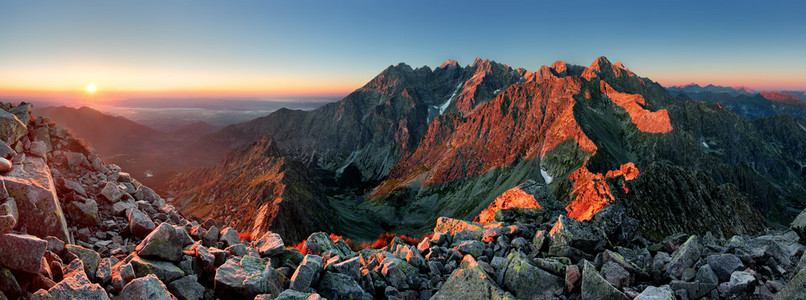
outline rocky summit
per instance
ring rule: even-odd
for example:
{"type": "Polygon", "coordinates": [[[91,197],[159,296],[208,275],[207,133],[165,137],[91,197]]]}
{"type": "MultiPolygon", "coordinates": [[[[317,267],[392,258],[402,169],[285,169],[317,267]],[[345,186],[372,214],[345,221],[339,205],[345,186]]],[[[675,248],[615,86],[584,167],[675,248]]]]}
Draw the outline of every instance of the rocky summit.
{"type": "Polygon", "coordinates": [[[785,116],[751,120],[713,104],[673,97],[660,86],[601,56],[587,68],[558,62],[532,73],[480,58],[466,68],[451,60],[435,69],[395,65],[343,100],[312,111],[285,110],[208,135],[194,145],[230,149],[217,164],[181,173],[155,191],[115,164],[108,164],[85,142],[47,118],[32,115],[31,103],[0,105],[0,299],[806,299],[806,212],[803,208],[806,121],[785,116]]]}

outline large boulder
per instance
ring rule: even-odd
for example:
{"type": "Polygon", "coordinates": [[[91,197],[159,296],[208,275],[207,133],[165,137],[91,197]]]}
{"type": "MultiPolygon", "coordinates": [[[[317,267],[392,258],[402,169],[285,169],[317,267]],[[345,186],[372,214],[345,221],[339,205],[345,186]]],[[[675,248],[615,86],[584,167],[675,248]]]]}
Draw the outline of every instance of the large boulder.
{"type": "Polygon", "coordinates": [[[105,290],[99,285],[91,282],[84,271],[85,269],[81,260],[73,260],[64,270],[64,279],[57,284],[46,291],[42,290],[37,291],[34,295],[33,299],[105,299],[109,299],[105,290]]]}
{"type": "Polygon", "coordinates": [[[301,292],[306,292],[311,286],[317,282],[323,270],[323,258],[318,255],[306,255],[293,274],[290,280],[289,288],[301,292]]]}
{"type": "Polygon", "coordinates": [[[504,299],[516,299],[514,296],[500,288],[478,264],[474,263],[469,263],[466,267],[455,270],[448,278],[436,294],[430,299],[435,300],[462,299],[471,300],[504,299]]]}
{"type": "Polygon", "coordinates": [[[97,273],[98,267],[100,263],[100,255],[96,252],[90,249],[85,248],[81,246],[69,244],[65,246],[66,250],[75,255],[79,259],[84,263],[85,271],[89,278],[94,278],[97,273]]]}
{"type": "Polygon", "coordinates": [[[182,261],[183,251],[184,247],[193,243],[192,239],[182,227],[177,227],[166,223],[162,223],[154,230],[137,246],[136,250],[139,256],[175,262],[182,261]]]}
{"type": "Polygon", "coordinates": [[[252,243],[255,248],[261,256],[274,256],[282,253],[285,246],[283,241],[280,235],[269,231],[265,233],[262,237],[252,243]]]}
{"type": "Polygon", "coordinates": [[[359,299],[363,297],[364,292],[360,285],[348,275],[330,272],[326,272],[319,283],[318,292],[324,297],[328,299],[341,300],[359,299]]]}
{"type": "Polygon", "coordinates": [[[111,182],[107,182],[98,194],[98,198],[104,199],[109,203],[116,203],[121,198],[123,194],[121,190],[116,183],[111,182]]]}
{"type": "Polygon", "coordinates": [[[636,300],[676,300],[674,293],[670,290],[668,286],[654,287],[656,286],[649,286],[642,292],[633,299],[636,300]]]}
{"type": "Polygon", "coordinates": [[[215,295],[222,299],[251,299],[258,295],[267,293],[278,294],[282,291],[282,285],[279,273],[271,266],[259,258],[249,256],[245,256],[239,260],[236,258],[229,259],[226,263],[217,269],[214,279],[215,295]]]}
{"type": "Polygon", "coordinates": [[[136,256],[131,259],[130,263],[135,273],[136,277],[142,277],[151,274],[155,274],[163,283],[169,283],[174,280],[185,276],[185,273],[177,266],[169,262],[148,259],[142,257],[136,256]]]}
{"type": "Polygon", "coordinates": [[[0,139],[8,145],[12,145],[25,135],[27,135],[28,131],[26,124],[21,121],[18,117],[4,110],[0,109],[0,139]]]}
{"type": "Polygon", "coordinates": [[[806,241],[806,209],[804,209],[793,221],[790,226],[792,230],[796,232],[801,240],[806,241]]]}
{"type": "Polygon", "coordinates": [[[684,270],[693,266],[700,258],[702,252],[702,248],[696,235],[690,236],[686,242],[681,245],[678,249],[674,251],[671,257],[671,261],[667,264],[665,269],[668,276],[680,279],[684,270]]]}
{"type": "Polygon", "coordinates": [[[30,273],[37,273],[40,269],[42,258],[48,245],[46,241],[30,235],[10,234],[11,233],[0,236],[0,264],[12,269],[23,271],[30,273]]]}
{"type": "Polygon", "coordinates": [[[100,225],[100,220],[96,201],[79,196],[76,196],[74,201],[69,202],[64,209],[69,219],[83,225],[92,226],[96,226],[100,225]]]}
{"type": "Polygon", "coordinates": [[[555,291],[562,290],[565,285],[563,278],[552,274],[530,263],[527,259],[517,252],[513,252],[506,259],[505,267],[503,269],[503,278],[502,283],[503,287],[514,293],[517,298],[547,299],[555,297],[555,291]]]}
{"type": "Polygon", "coordinates": [[[330,254],[345,258],[346,254],[342,252],[328,235],[322,232],[317,232],[312,234],[306,239],[305,244],[306,247],[311,254],[322,255],[330,254]]]}
{"type": "Polygon", "coordinates": [[[155,225],[151,219],[145,214],[138,209],[131,209],[128,214],[129,228],[132,234],[133,235],[139,238],[144,238],[150,234],[155,227],[155,225]]]}
{"type": "Polygon", "coordinates": [[[774,300],[802,299],[806,299],[806,268],[803,268],[795,275],[779,293],[775,295],[774,300]]]}
{"type": "Polygon", "coordinates": [[[19,216],[17,223],[17,229],[24,229],[28,233],[39,237],[54,236],[64,241],[71,242],[66,223],[51,175],[50,170],[42,158],[27,158],[23,162],[14,165],[12,170],[0,178],[3,182],[10,197],[15,199],[19,216]]]}
{"type": "Polygon", "coordinates": [[[168,285],[169,291],[180,300],[195,300],[202,299],[204,295],[205,288],[198,281],[196,275],[191,275],[175,280],[168,285]]]}
{"type": "Polygon", "coordinates": [[[135,300],[139,299],[160,300],[171,300],[172,298],[165,285],[153,274],[149,274],[144,277],[138,278],[133,280],[127,284],[115,299],[128,300],[128,299],[135,300]]]}
{"type": "Polygon", "coordinates": [[[594,265],[585,260],[583,264],[581,291],[581,299],[608,299],[629,300],[629,298],[623,293],[614,287],[604,279],[596,269],[594,265]]]}
{"type": "Polygon", "coordinates": [[[726,282],[730,280],[731,274],[735,271],[745,270],[745,267],[741,260],[736,256],[728,253],[728,254],[711,255],[706,259],[708,265],[711,269],[716,275],[720,282],[726,282]]]}
{"type": "Polygon", "coordinates": [[[557,223],[553,229],[552,242],[549,253],[560,255],[564,254],[569,247],[582,250],[589,253],[594,253],[601,252],[606,244],[607,240],[603,232],[595,227],[589,226],[580,221],[568,217],[564,215],[560,215],[557,223]]]}
{"type": "Polygon", "coordinates": [[[223,243],[224,247],[227,247],[241,243],[241,239],[238,235],[238,231],[231,227],[228,227],[221,231],[221,235],[219,238],[219,242],[223,243]]]}

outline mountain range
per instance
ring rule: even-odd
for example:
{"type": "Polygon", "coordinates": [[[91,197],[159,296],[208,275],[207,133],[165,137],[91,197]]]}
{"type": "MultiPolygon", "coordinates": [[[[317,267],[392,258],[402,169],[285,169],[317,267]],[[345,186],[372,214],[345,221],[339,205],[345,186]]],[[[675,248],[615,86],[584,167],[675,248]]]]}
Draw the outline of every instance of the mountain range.
{"type": "Polygon", "coordinates": [[[759,232],[792,219],[806,198],[806,121],[788,115],[748,118],[717,104],[673,94],[652,80],[633,73],[622,64],[600,57],[586,68],[560,61],[532,72],[480,58],[464,68],[451,59],[435,69],[395,64],[343,99],[309,111],[283,109],[248,122],[232,125],[198,140],[192,147],[226,157],[216,165],[182,172],[164,187],[183,214],[215,219],[257,236],[270,230],[294,243],[322,227],[358,240],[367,240],[389,231],[420,236],[431,229],[439,216],[472,219],[504,193],[529,180],[546,184],[570,217],[585,221],[613,202],[625,205],[628,215],[639,220],[644,235],[658,238],[680,231],[727,236],[759,232]],[[288,223],[300,219],[314,222],[288,223]]]}

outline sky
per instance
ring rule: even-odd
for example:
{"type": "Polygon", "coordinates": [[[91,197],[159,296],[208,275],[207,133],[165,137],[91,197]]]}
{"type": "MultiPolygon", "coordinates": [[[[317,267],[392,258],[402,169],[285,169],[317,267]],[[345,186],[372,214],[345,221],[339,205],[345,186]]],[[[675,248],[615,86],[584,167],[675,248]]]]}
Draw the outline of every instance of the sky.
{"type": "Polygon", "coordinates": [[[98,88],[98,95],[120,93],[225,96],[323,96],[344,95],[364,84],[388,66],[403,62],[416,66],[438,66],[447,59],[456,59],[461,65],[471,64],[476,57],[488,58],[507,65],[534,70],[558,60],[586,66],[599,56],[622,62],[634,72],[668,86],[689,83],[747,86],[753,89],[806,90],[806,4],[802,1],[679,1],[657,0],[625,1],[369,1],[192,1],[186,0],[130,1],[89,0],[67,1],[0,1],[0,94],[25,95],[29,93],[82,93],[91,82],[98,88]]]}

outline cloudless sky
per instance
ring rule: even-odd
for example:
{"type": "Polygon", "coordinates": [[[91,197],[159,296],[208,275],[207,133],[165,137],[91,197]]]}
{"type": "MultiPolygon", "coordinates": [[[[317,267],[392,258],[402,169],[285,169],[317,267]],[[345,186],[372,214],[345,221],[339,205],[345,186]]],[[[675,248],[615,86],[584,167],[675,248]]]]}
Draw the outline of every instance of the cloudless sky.
{"type": "Polygon", "coordinates": [[[802,1],[680,1],[658,0],[624,1],[277,1],[115,1],[101,0],[57,1],[0,1],[0,91],[81,91],[92,81],[100,91],[172,92],[272,95],[279,94],[345,94],[363,85],[389,65],[405,62],[414,66],[439,66],[445,59],[455,59],[465,66],[478,57],[532,70],[559,60],[587,66],[601,54],[613,61],[622,61],[630,70],[666,85],[694,82],[768,89],[806,90],[806,4],[802,1]]]}

